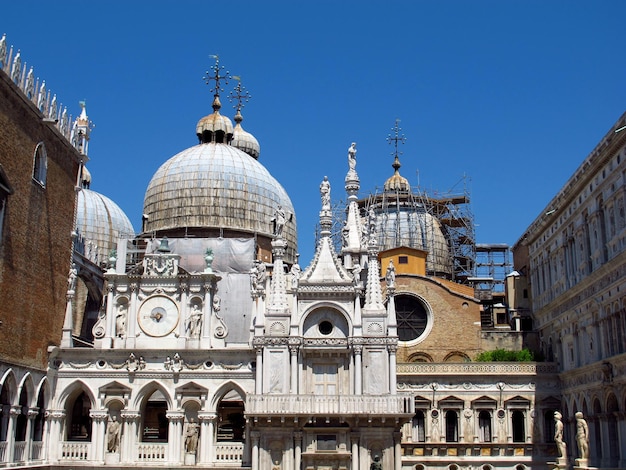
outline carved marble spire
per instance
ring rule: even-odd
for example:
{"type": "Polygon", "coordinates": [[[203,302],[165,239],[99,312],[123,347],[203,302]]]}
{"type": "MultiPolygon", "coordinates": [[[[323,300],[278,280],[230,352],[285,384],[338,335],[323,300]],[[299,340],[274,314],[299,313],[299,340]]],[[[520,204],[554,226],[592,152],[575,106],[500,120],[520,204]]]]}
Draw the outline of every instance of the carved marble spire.
{"type": "Polygon", "coordinates": [[[283,261],[284,256],[287,245],[286,241],[280,236],[272,241],[272,245],[273,263],[274,263],[272,276],[270,284],[269,300],[267,310],[267,315],[278,314],[283,314],[289,312],[289,305],[287,299],[287,278],[283,261]]]}
{"type": "Polygon", "coordinates": [[[349,168],[345,178],[345,189],[348,196],[348,208],[346,221],[342,231],[342,251],[346,268],[351,269],[355,264],[359,262],[359,254],[364,253],[366,248],[363,243],[364,236],[364,230],[359,212],[359,208],[357,203],[360,186],[360,181],[356,169],[356,143],[353,142],[348,151],[348,160],[349,168]]]}
{"type": "Polygon", "coordinates": [[[365,304],[363,309],[364,313],[385,312],[385,308],[383,302],[382,290],[380,280],[379,278],[380,268],[378,260],[378,245],[375,237],[370,236],[368,251],[368,265],[365,304]]]}

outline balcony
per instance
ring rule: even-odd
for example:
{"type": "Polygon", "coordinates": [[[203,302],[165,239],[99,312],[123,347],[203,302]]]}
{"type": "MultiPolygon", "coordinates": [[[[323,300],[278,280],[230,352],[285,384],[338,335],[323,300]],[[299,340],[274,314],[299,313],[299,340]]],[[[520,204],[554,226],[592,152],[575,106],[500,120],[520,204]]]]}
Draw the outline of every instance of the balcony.
{"type": "Polygon", "coordinates": [[[411,416],[415,413],[413,398],[411,394],[400,394],[396,395],[265,395],[252,395],[248,397],[247,408],[247,415],[254,416],[327,416],[333,415],[348,416],[393,416],[404,415],[411,416]]]}

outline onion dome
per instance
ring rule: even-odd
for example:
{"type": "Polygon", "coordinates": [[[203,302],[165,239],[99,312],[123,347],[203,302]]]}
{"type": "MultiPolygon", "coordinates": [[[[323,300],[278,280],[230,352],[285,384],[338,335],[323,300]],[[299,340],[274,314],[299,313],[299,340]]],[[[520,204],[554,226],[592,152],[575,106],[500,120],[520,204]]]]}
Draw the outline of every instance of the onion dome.
{"type": "Polygon", "coordinates": [[[407,192],[411,189],[409,183],[407,179],[400,175],[399,170],[401,166],[398,156],[396,154],[394,162],[392,165],[395,171],[391,177],[387,179],[384,185],[384,191],[390,191],[407,192]]]}
{"type": "Polygon", "coordinates": [[[252,157],[258,159],[260,152],[260,146],[256,138],[251,134],[244,130],[241,124],[243,117],[239,109],[238,109],[234,119],[236,123],[233,134],[233,138],[231,142],[231,145],[241,150],[252,157]]]}
{"type": "Polygon", "coordinates": [[[292,248],[297,246],[296,226],[293,205],[285,190],[262,164],[234,146],[215,142],[206,142],[184,150],[168,160],[156,171],[147,188],[144,201],[145,232],[160,232],[191,228],[230,230],[252,233],[273,237],[272,218],[279,204],[286,211],[288,222],[284,228],[283,237],[292,248]]]}
{"type": "Polygon", "coordinates": [[[196,127],[196,133],[200,143],[208,143],[212,142],[217,143],[226,143],[230,142],[233,136],[233,128],[232,123],[229,118],[223,116],[218,112],[221,108],[221,103],[217,94],[216,94],[212,105],[214,112],[211,114],[200,119],[196,127]]]}
{"type": "Polygon", "coordinates": [[[130,220],[118,205],[107,197],[84,187],[78,191],[77,200],[76,230],[84,246],[84,255],[95,262],[105,261],[111,250],[116,249],[118,238],[135,238],[135,232],[130,220]]]}

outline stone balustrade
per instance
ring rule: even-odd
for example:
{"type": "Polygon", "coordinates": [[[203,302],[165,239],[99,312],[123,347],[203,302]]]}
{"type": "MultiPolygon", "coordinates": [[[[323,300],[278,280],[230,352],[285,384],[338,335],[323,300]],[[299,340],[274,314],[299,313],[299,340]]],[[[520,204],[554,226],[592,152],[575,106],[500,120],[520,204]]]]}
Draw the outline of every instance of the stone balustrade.
{"type": "Polygon", "coordinates": [[[355,416],[415,414],[413,396],[408,394],[399,394],[397,395],[328,395],[324,396],[316,395],[253,395],[249,396],[247,413],[251,415],[317,415],[326,416],[339,414],[344,416],[348,415],[355,416]]]}
{"type": "Polygon", "coordinates": [[[458,374],[469,375],[522,375],[555,374],[558,372],[556,364],[552,363],[524,362],[469,362],[465,363],[401,363],[397,365],[397,375],[454,375],[458,374]]]}
{"type": "Polygon", "coordinates": [[[137,444],[137,454],[136,452],[138,462],[161,462],[166,461],[167,457],[168,443],[152,443],[148,444],[144,443],[137,444]]]}
{"type": "Polygon", "coordinates": [[[219,443],[214,446],[215,450],[215,463],[241,463],[243,458],[244,444],[242,443],[219,443]]]}
{"type": "Polygon", "coordinates": [[[89,460],[90,451],[91,447],[91,442],[84,442],[66,441],[61,444],[61,460],[84,461],[89,460]]]}

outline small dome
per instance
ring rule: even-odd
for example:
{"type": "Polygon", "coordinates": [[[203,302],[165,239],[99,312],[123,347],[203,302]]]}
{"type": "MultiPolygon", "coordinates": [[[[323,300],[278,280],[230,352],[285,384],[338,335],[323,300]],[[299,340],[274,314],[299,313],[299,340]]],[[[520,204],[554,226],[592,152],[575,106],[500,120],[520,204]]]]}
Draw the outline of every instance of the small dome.
{"type": "MultiPolygon", "coordinates": [[[[279,204],[289,214],[294,214],[293,205],[285,190],[263,165],[242,151],[230,145],[215,143],[204,143],[184,150],[167,161],[156,171],[147,188],[144,202],[145,232],[172,230],[182,228],[217,228],[261,234],[269,237],[273,236],[272,218],[279,204]]],[[[297,247],[295,215],[284,227],[283,236],[291,247],[297,247]]]]}
{"type": "Polygon", "coordinates": [[[400,175],[399,170],[401,166],[399,159],[397,153],[392,167],[394,168],[394,174],[389,178],[387,180],[384,185],[384,191],[389,191],[410,192],[410,186],[408,180],[400,175]]]}
{"type": "Polygon", "coordinates": [[[116,249],[118,238],[134,238],[135,234],[132,224],[126,215],[117,204],[105,196],[89,189],[82,188],[78,192],[77,205],[76,230],[85,245],[84,255],[95,261],[104,261],[111,250],[116,249]]]}
{"type": "Polygon", "coordinates": [[[200,119],[197,124],[196,129],[196,133],[199,139],[200,143],[208,143],[212,142],[223,143],[229,143],[233,136],[233,128],[232,123],[229,118],[222,116],[219,112],[221,105],[218,94],[214,96],[213,106],[214,112],[211,114],[200,119]]]}
{"type": "Polygon", "coordinates": [[[260,152],[260,146],[256,138],[251,134],[244,130],[241,124],[243,117],[239,110],[234,118],[236,123],[233,134],[233,138],[231,142],[231,145],[241,150],[252,157],[258,159],[260,152]]]}

